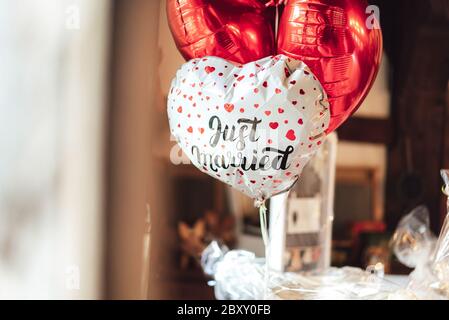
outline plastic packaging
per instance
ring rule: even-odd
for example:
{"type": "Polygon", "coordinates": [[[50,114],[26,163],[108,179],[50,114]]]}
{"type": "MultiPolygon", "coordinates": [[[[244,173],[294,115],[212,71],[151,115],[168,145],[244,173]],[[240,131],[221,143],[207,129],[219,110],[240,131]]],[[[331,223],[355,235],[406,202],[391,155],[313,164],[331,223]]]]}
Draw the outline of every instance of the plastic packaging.
{"type": "Polygon", "coordinates": [[[265,276],[265,262],[263,258],[257,258],[254,253],[242,250],[225,251],[216,242],[212,242],[202,254],[202,265],[204,270],[215,279],[214,286],[216,298],[222,300],[257,300],[261,299],[292,300],[318,300],[329,299],[352,300],[416,299],[412,292],[403,289],[397,285],[382,278],[370,272],[357,268],[348,267],[342,268],[329,268],[325,272],[314,274],[284,273],[270,270],[267,283],[265,276]]]}
{"type": "Polygon", "coordinates": [[[440,281],[442,288],[445,292],[446,295],[449,299],[449,170],[441,170],[441,174],[445,183],[445,185],[443,189],[443,193],[448,197],[447,201],[447,205],[446,216],[441,230],[440,235],[436,244],[435,251],[432,260],[432,268],[435,274],[440,281]]]}
{"type": "Polygon", "coordinates": [[[419,206],[401,219],[395,232],[392,239],[393,249],[394,252],[399,261],[408,267],[413,268],[421,267],[429,262],[429,258],[435,247],[436,238],[430,230],[429,215],[428,209],[424,206],[419,206]]]}
{"type": "MultiPolygon", "coordinates": [[[[350,267],[338,268],[329,268],[320,273],[284,273],[268,269],[263,258],[257,258],[254,253],[242,250],[235,250],[231,251],[215,242],[211,243],[202,254],[202,265],[205,272],[214,278],[215,294],[218,299],[292,299],[311,300],[334,299],[348,300],[425,299],[449,299],[449,213],[447,213],[443,226],[438,239],[430,231],[428,210],[424,207],[418,207],[400,221],[392,240],[392,247],[399,260],[406,265],[416,269],[410,274],[408,285],[404,288],[383,278],[383,269],[381,265],[372,266],[365,270],[350,267]]],[[[442,170],[441,174],[445,183],[443,190],[444,194],[448,196],[447,212],[449,212],[449,170],[442,170]]]]}
{"type": "MultiPolygon", "coordinates": [[[[439,236],[437,240],[430,231],[428,210],[423,207],[419,207],[415,209],[401,220],[395,233],[392,242],[394,251],[399,260],[404,264],[415,269],[410,275],[409,283],[407,289],[413,292],[420,299],[449,299],[449,199],[448,197],[446,216],[444,223],[439,236]]],[[[449,170],[441,170],[441,174],[445,184],[443,188],[443,193],[449,197],[449,170]]]]}

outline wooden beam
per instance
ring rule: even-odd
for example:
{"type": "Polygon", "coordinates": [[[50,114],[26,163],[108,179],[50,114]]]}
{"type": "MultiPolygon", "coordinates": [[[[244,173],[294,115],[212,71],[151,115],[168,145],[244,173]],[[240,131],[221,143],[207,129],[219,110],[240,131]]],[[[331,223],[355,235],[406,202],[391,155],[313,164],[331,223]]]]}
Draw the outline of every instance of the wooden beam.
{"type": "Polygon", "coordinates": [[[391,122],[387,119],[362,118],[356,117],[352,117],[341,126],[337,131],[340,140],[345,140],[347,141],[360,142],[382,144],[389,145],[393,140],[392,136],[391,122]]]}

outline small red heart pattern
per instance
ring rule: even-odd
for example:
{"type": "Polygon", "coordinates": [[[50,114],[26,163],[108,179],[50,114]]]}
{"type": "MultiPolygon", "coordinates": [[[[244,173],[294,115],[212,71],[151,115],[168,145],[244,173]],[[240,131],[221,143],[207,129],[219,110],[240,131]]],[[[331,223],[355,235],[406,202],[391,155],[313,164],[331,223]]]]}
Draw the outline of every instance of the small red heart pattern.
{"type": "Polygon", "coordinates": [[[194,165],[204,172],[228,184],[255,199],[266,199],[289,189],[297,180],[303,168],[322,143],[330,120],[329,105],[326,94],[320,83],[305,64],[283,55],[265,57],[257,61],[241,65],[216,57],[207,57],[191,60],[183,65],[172,82],[167,101],[167,108],[171,133],[194,165]]]}
{"type": "Polygon", "coordinates": [[[224,109],[228,112],[230,113],[231,112],[234,110],[234,105],[231,103],[225,103],[224,105],[224,109]]]}
{"type": "Polygon", "coordinates": [[[206,66],[205,68],[205,72],[209,74],[210,73],[214,72],[215,71],[215,67],[211,66],[206,66]]]}

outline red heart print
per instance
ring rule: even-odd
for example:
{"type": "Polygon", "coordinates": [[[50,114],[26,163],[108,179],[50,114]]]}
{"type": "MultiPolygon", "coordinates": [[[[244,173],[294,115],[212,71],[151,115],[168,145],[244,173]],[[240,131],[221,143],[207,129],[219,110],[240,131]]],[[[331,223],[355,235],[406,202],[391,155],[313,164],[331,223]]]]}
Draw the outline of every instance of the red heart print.
{"type": "Polygon", "coordinates": [[[205,72],[209,74],[215,71],[215,67],[211,66],[206,66],[205,68],[205,72]]]}
{"type": "Polygon", "coordinates": [[[286,138],[292,141],[296,140],[296,136],[294,130],[292,130],[292,129],[288,131],[286,135],[286,138]]]}
{"type": "Polygon", "coordinates": [[[228,112],[232,112],[234,109],[234,105],[229,103],[225,103],[224,105],[224,109],[228,112]]]}
{"type": "Polygon", "coordinates": [[[270,122],[269,124],[270,128],[275,129],[277,129],[279,125],[278,122],[270,122]]]}

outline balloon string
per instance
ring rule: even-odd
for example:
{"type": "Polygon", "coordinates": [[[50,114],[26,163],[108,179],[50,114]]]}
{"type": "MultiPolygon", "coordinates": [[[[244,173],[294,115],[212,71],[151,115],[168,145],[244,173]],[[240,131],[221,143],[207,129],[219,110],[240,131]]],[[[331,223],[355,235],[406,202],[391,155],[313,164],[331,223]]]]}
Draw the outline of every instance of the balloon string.
{"type": "Polygon", "coordinates": [[[261,229],[262,237],[265,247],[269,246],[268,245],[268,240],[267,219],[267,209],[264,202],[263,202],[259,208],[260,223],[261,229]]]}
{"type": "Polygon", "coordinates": [[[269,241],[267,221],[267,209],[265,205],[265,202],[263,201],[259,208],[260,223],[263,242],[265,247],[265,263],[264,282],[263,299],[266,300],[268,296],[269,288],[269,241]]]}

